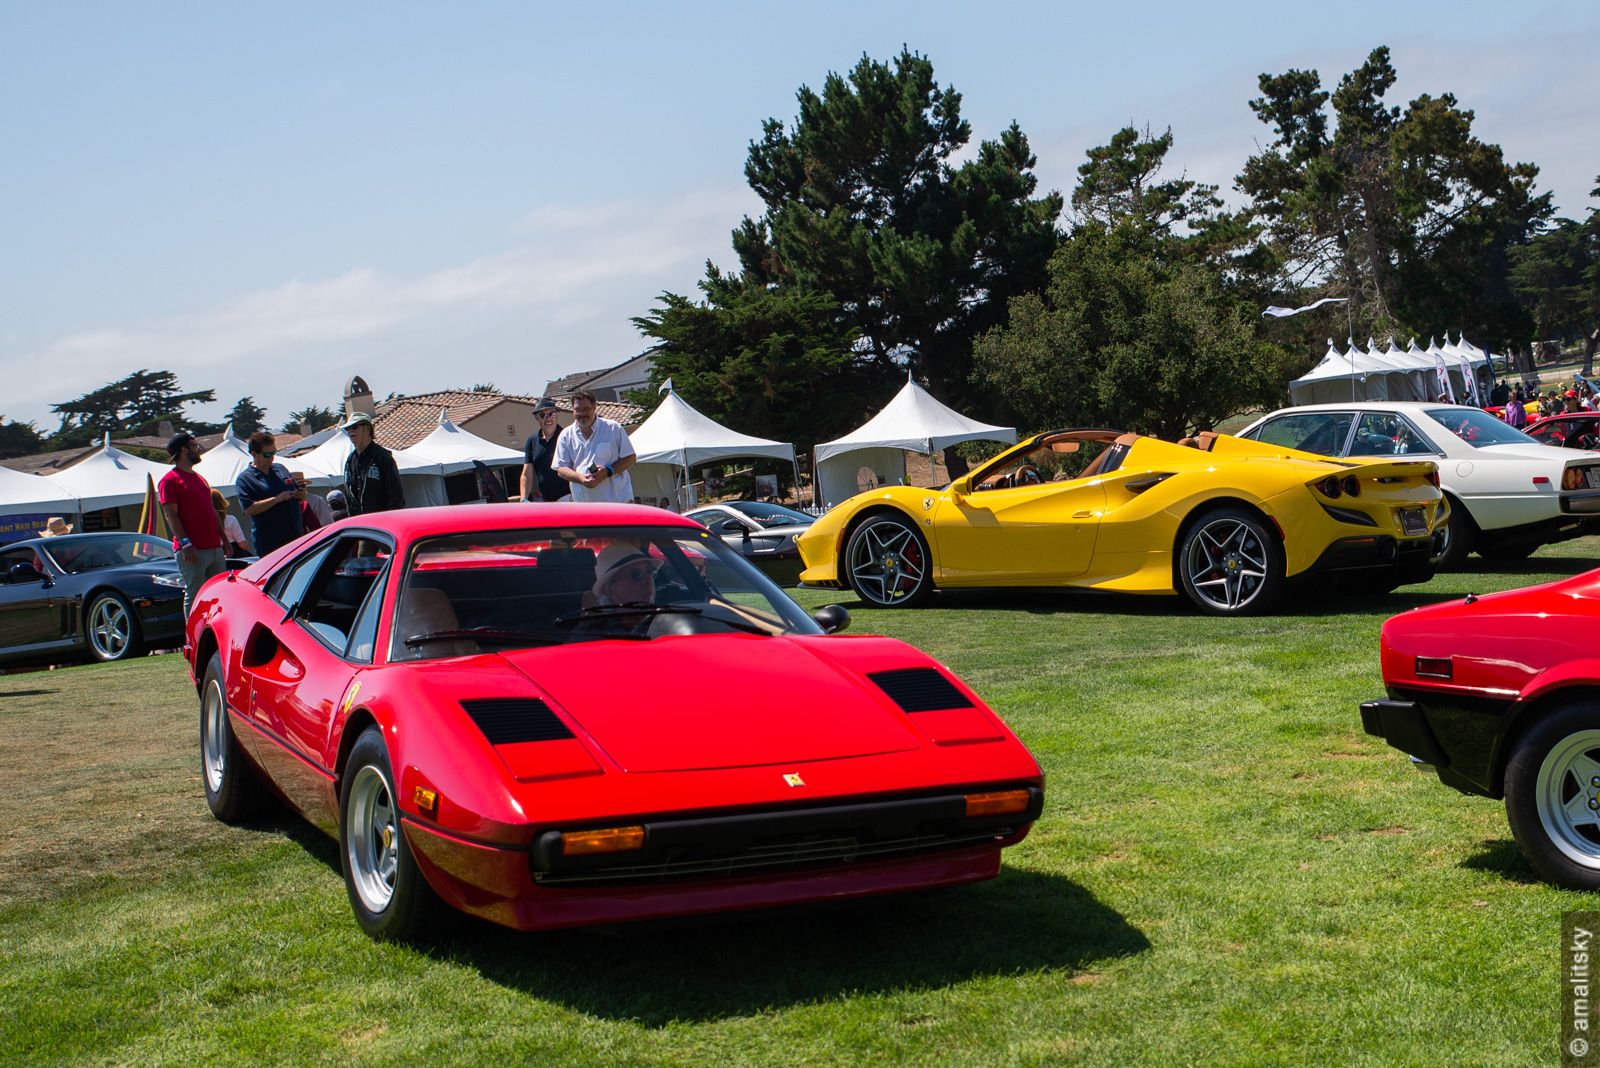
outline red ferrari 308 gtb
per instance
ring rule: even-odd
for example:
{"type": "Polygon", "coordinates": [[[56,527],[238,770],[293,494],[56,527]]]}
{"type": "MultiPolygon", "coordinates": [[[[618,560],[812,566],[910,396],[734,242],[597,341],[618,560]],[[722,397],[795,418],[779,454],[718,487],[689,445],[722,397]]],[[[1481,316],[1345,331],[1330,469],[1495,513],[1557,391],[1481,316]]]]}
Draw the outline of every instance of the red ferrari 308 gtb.
{"type": "Polygon", "coordinates": [[[342,520],[204,586],[189,619],[185,651],[200,695],[200,749],[207,800],[217,817],[232,823],[252,814],[266,784],[337,841],[350,900],[361,927],[379,938],[419,935],[438,901],[513,928],[535,929],[854,897],[970,882],[997,875],[1001,849],[1021,839],[1042,810],[1043,776],[1029,752],[973,692],[927,655],[890,638],[826,636],[848,621],[835,605],[810,616],[704,527],[664,511],[629,506],[489,505],[400,511],[342,520]]]}
{"type": "Polygon", "coordinates": [[[1532,867],[1551,882],[1578,889],[1600,890],[1600,661],[1594,636],[1600,631],[1600,570],[1561,581],[1420,608],[1389,619],[1381,630],[1382,675],[1389,696],[1360,706],[1365,730],[1412,756],[1417,765],[1435,770],[1444,783],[1464,793],[1504,799],[1513,836],[1532,867]]]}

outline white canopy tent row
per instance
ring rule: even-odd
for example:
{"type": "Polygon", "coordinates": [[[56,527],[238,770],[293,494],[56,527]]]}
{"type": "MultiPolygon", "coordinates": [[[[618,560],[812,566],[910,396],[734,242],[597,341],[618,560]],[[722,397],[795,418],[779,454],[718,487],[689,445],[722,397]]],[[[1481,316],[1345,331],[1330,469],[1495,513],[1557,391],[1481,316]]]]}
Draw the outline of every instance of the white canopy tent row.
{"type": "Polygon", "coordinates": [[[124,452],[112,446],[107,433],[101,448],[66,469],[43,478],[78,501],[79,511],[84,512],[143,504],[148,484],[152,481],[157,484],[172,469],[169,464],[157,463],[124,452]]]}
{"type": "Polygon", "coordinates": [[[228,497],[236,496],[236,485],[238,476],[253,463],[247,442],[236,437],[231,422],[225,429],[222,440],[215,446],[203,454],[195,469],[212,488],[222,490],[228,497]]]}
{"type": "Polygon", "coordinates": [[[928,455],[967,440],[992,440],[1011,444],[1016,442],[1016,429],[989,425],[966,417],[939,402],[908,376],[906,384],[884,408],[855,431],[829,442],[817,445],[814,451],[815,484],[820,488],[820,499],[831,506],[872,487],[861,484],[861,468],[871,469],[874,485],[903,484],[906,476],[906,452],[928,455]]]}
{"type": "MultiPolygon", "coordinates": [[[[737,433],[695,410],[669,387],[660,405],[629,437],[638,460],[630,472],[634,494],[651,499],[668,496],[680,510],[692,507],[697,503],[688,475],[692,467],[746,458],[766,458],[784,460],[795,466],[794,445],[737,433]]],[[[798,467],[794,468],[798,487],[798,467]]]]}
{"type": "Polygon", "coordinates": [[[439,424],[427,437],[413,445],[394,453],[408,507],[448,504],[445,477],[474,469],[479,462],[491,467],[521,466],[525,454],[481,438],[456,426],[448,418],[448,409],[441,409],[439,424]]]}
{"type": "Polygon", "coordinates": [[[1487,396],[1490,355],[1463,339],[1452,344],[1447,337],[1444,347],[1432,342],[1426,350],[1419,347],[1413,338],[1406,350],[1399,349],[1391,337],[1381,351],[1370,338],[1365,351],[1352,341],[1342,353],[1330,338],[1326,354],[1309,372],[1288,384],[1291,403],[1297,405],[1369,400],[1410,401],[1434,400],[1442,393],[1464,404],[1487,396]]]}
{"type": "Polygon", "coordinates": [[[65,490],[43,477],[0,466],[0,533],[14,537],[32,537],[32,531],[43,527],[41,523],[28,517],[56,515],[69,518],[79,512],[78,501],[65,490]],[[15,517],[8,523],[5,517],[15,517]]]}

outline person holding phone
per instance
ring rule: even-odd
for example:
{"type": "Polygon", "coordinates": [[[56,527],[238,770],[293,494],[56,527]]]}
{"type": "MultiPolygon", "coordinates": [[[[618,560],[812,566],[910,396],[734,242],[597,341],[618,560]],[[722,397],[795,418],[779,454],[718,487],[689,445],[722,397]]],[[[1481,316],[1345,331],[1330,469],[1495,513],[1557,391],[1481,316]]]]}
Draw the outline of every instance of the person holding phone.
{"type": "Polygon", "coordinates": [[[258,431],[249,438],[248,445],[252,464],[239,475],[237,482],[240,504],[252,521],[252,539],[258,554],[264,556],[301,536],[304,531],[302,512],[307,490],[282,465],[275,463],[275,438],[269,431],[258,431]]]}

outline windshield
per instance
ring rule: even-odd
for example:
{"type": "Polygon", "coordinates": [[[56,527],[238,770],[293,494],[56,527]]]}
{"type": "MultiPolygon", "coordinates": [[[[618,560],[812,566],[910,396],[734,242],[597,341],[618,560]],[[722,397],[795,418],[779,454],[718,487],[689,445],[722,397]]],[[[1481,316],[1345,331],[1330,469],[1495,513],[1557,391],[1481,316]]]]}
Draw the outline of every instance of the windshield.
{"type": "Polygon", "coordinates": [[[1508,444],[1539,444],[1535,440],[1517,429],[1511,427],[1482,409],[1467,407],[1441,407],[1426,410],[1426,415],[1463,441],[1475,447],[1508,444]]]}
{"type": "Polygon", "coordinates": [[[775,585],[710,533],[689,529],[647,526],[531,530],[454,535],[420,542],[414,550],[397,605],[390,660],[409,660],[467,655],[504,648],[557,645],[609,639],[646,640],[685,635],[745,633],[767,636],[787,633],[820,634],[822,629],[775,585]]]}
{"type": "Polygon", "coordinates": [[[134,534],[96,534],[65,537],[41,546],[61,570],[69,574],[76,574],[98,569],[169,560],[175,558],[170,542],[150,535],[134,534]]]}
{"type": "Polygon", "coordinates": [[[763,527],[794,525],[808,525],[814,522],[815,517],[784,506],[761,502],[745,501],[728,502],[728,506],[753,519],[763,527]]]}

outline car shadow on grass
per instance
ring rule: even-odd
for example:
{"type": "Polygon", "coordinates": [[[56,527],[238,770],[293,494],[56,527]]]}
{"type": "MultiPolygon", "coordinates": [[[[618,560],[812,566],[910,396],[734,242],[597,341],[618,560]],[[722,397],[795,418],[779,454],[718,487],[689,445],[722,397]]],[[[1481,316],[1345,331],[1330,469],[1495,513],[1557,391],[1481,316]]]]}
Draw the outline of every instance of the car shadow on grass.
{"type": "Polygon", "coordinates": [[[1489,872],[1503,876],[1508,881],[1523,884],[1533,884],[1541,881],[1513,841],[1502,839],[1485,839],[1475,852],[1460,862],[1460,868],[1489,872]]]}
{"type": "Polygon", "coordinates": [[[1150,945],[1142,933],[1081,886],[1061,876],[1005,868],[997,879],[980,884],[819,909],[767,910],[713,918],[588,930],[522,934],[474,921],[455,923],[427,952],[473,968],[491,981],[590,1015],[660,1027],[676,1022],[721,1019],[852,995],[935,989],[989,976],[1006,976],[1044,970],[1084,973],[1100,962],[1144,952],[1150,945]]]}
{"type": "MultiPolygon", "coordinates": [[[[939,591],[925,608],[911,611],[968,610],[1015,612],[1046,616],[1096,614],[1105,616],[1201,620],[1210,618],[1192,606],[1187,599],[1174,595],[1145,596],[1089,590],[1015,588],[1009,589],[959,590],[939,591]]],[[[1461,598],[1464,594],[1418,587],[1387,594],[1324,593],[1312,596],[1292,595],[1286,604],[1258,619],[1279,616],[1392,615],[1417,607],[1461,598]]],[[[837,600],[851,613],[876,610],[864,602],[837,600]]]]}

